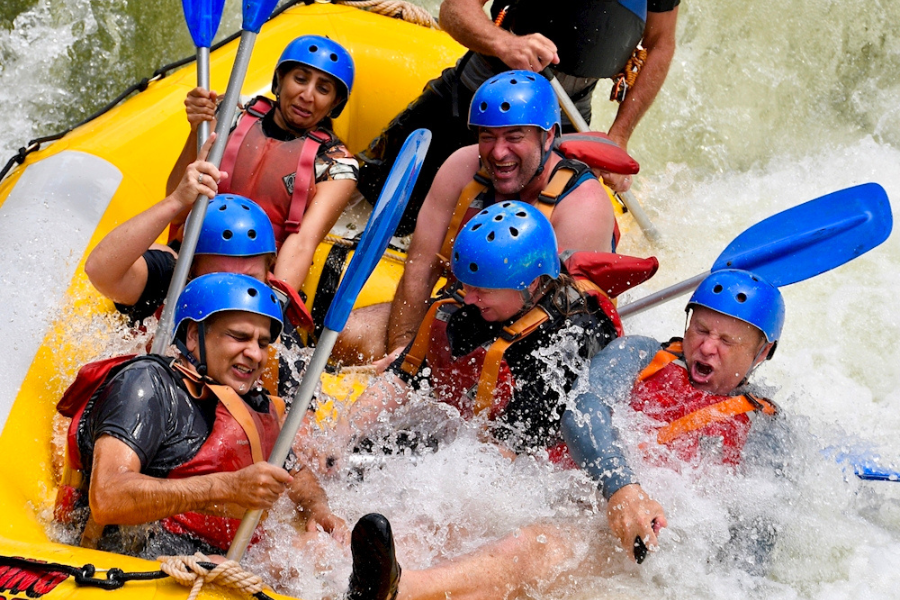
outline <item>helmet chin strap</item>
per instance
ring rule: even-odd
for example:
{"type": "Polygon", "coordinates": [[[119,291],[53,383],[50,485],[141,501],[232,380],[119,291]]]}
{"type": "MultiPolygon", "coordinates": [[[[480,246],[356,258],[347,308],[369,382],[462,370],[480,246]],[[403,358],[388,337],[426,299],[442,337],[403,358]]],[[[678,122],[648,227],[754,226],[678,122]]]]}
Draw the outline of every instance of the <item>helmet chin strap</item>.
{"type": "Polygon", "coordinates": [[[544,171],[551,152],[552,152],[552,146],[546,150],[544,148],[546,144],[548,133],[542,129],[541,132],[541,152],[542,150],[541,162],[534,175],[529,181],[529,183],[539,177],[544,171]]]}
{"type": "Polygon", "coordinates": [[[197,323],[198,329],[198,347],[200,356],[199,360],[189,351],[184,341],[176,338],[174,344],[179,351],[195,368],[201,377],[206,377],[208,371],[206,362],[205,341],[205,326],[203,322],[197,323]]]}

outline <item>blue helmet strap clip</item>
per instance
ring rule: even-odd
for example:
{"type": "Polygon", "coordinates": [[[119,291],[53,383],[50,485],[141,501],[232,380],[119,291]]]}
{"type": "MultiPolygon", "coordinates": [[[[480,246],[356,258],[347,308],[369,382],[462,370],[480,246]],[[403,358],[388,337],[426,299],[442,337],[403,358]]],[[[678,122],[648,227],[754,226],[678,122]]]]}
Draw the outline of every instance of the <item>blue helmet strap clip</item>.
{"type": "Polygon", "coordinates": [[[206,363],[205,340],[205,326],[204,322],[195,322],[198,328],[198,347],[200,356],[199,360],[190,352],[184,340],[179,337],[176,337],[174,344],[179,351],[190,363],[197,371],[202,378],[206,378],[208,369],[206,363]]]}

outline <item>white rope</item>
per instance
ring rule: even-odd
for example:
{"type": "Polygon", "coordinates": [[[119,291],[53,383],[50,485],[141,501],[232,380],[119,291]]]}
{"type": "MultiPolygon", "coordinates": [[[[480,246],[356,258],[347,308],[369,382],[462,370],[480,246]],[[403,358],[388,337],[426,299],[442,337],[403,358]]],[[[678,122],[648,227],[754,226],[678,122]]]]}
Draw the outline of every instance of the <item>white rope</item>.
{"type": "Polygon", "coordinates": [[[333,0],[335,4],[346,5],[368,10],[375,13],[396,18],[428,28],[439,29],[439,25],[432,15],[425,9],[404,0],[333,0]]]}
{"type": "Polygon", "coordinates": [[[230,587],[251,595],[261,592],[264,588],[262,580],[258,575],[243,570],[237,562],[228,560],[209,570],[198,563],[205,562],[211,562],[209,558],[197,551],[194,556],[162,556],[157,559],[161,564],[161,570],[181,584],[192,588],[187,600],[195,600],[204,584],[209,583],[214,583],[224,587],[230,587]]]}

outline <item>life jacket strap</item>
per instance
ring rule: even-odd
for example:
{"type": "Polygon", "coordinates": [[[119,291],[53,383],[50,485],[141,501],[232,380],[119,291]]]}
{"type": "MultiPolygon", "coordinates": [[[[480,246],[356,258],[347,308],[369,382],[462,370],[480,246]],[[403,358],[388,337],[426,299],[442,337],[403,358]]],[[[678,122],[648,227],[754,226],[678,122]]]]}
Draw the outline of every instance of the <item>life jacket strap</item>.
{"type": "Polygon", "coordinates": [[[490,346],[486,352],[478,382],[474,410],[475,414],[478,415],[491,408],[494,402],[494,395],[501,365],[505,351],[514,343],[533,333],[543,323],[549,319],[549,315],[542,307],[535,307],[513,323],[503,328],[503,333],[490,346]]]}
{"type": "Polygon", "coordinates": [[[470,182],[464,188],[454,210],[440,250],[437,257],[445,275],[450,273],[450,257],[454,243],[466,213],[476,198],[487,190],[490,184],[487,173],[483,170],[479,170],[470,182]]]}
{"type": "Polygon", "coordinates": [[[456,302],[453,298],[448,298],[441,300],[435,301],[428,310],[420,327],[400,367],[402,371],[411,376],[416,375],[419,371],[424,360],[431,342],[431,328],[437,313],[440,307],[446,304],[456,302]]]}
{"type": "Polygon", "coordinates": [[[702,429],[712,424],[728,420],[739,415],[758,410],[773,417],[778,411],[777,406],[769,400],[753,396],[752,400],[748,395],[735,396],[692,412],[670,423],[657,432],[657,443],[666,444],[686,433],[702,429]]]}
{"type": "Polygon", "coordinates": [[[649,365],[642,370],[638,377],[638,381],[645,381],[667,366],[671,363],[682,358],[682,351],[681,342],[674,342],[665,349],[658,351],[649,365]]]}
{"type": "Polygon", "coordinates": [[[313,187],[315,178],[314,171],[316,158],[321,146],[331,140],[322,132],[309,131],[304,139],[297,166],[288,218],[284,224],[284,231],[289,235],[298,232],[309,200],[311,188],[313,187]]]}
{"type": "MultiPolygon", "coordinates": [[[[267,98],[257,97],[249,102],[236,126],[229,136],[224,154],[220,164],[220,169],[232,175],[239,151],[246,136],[254,124],[272,110],[273,104],[267,98]]],[[[230,186],[226,185],[224,189],[230,190],[230,186]]]]}

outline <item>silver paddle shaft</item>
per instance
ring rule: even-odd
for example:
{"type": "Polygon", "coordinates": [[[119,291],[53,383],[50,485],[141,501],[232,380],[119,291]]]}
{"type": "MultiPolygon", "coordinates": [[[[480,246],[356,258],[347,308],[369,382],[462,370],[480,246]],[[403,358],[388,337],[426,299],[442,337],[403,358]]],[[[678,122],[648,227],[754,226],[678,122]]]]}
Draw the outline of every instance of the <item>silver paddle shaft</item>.
{"type": "MultiPolygon", "coordinates": [[[[275,466],[282,467],[292,448],[294,439],[302,423],[338,336],[339,332],[325,328],[321,336],[299,387],[292,402],[283,426],[274,446],[268,462],[275,466]]],[[[227,554],[227,559],[239,562],[242,558],[261,517],[262,510],[248,510],[244,515],[227,554]]]]}
{"type": "MultiPolygon", "coordinates": [[[[166,298],[164,307],[151,349],[152,353],[163,354],[172,341],[173,333],[174,312],[177,301],[186,283],[208,204],[204,195],[198,195],[185,226],[184,238],[166,298]]],[[[247,71],[250,58],[257,34],[244,29],[242,33],[233,68],[217,122],[216,132],[217,137],[206,160],[218,167],[223,157],[231,124],[234,118],[240,93],[247,71]]]]}

